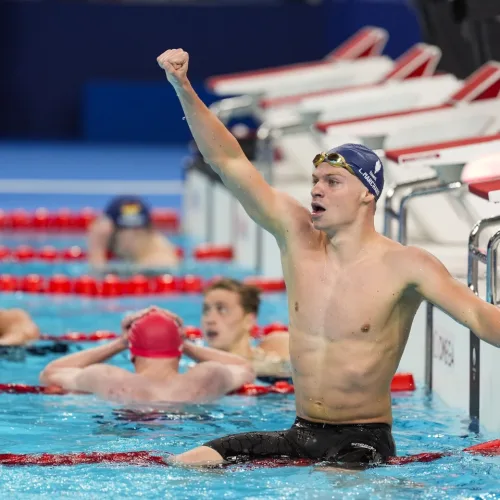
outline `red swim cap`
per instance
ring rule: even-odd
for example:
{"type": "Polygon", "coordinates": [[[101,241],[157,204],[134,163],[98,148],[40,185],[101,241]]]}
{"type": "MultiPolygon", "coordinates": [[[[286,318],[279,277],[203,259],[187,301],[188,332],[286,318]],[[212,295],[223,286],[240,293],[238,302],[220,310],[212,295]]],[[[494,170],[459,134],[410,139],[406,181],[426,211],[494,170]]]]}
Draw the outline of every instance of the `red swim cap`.
{"type": "Polygon", "coordinates": [[[133,322],[128,335],[130,352],[134,356],[139,356],[147,358],[173,358],[181,356],[183,342],[179,328],[174,320],[161,312],[151,311],[133,322]]]}

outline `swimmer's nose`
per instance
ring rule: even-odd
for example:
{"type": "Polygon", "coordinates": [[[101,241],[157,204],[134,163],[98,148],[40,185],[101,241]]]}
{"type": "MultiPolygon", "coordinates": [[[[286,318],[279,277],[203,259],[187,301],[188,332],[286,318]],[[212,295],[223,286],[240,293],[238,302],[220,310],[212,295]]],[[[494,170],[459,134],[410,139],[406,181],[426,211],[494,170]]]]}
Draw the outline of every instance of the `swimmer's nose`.
{"type": "Polygon", "coordinates": [[[311,195],[314,201],[315,198],[322,198],[324,195],[322,188],[318,185],[320,184],[318,183],[314,185],[311,191],[311,195]]]}
{"type": "Polygon", "coordinates": [[[215,316],[213,312],[209,311],[205,312],[205,313],[203,317],[203,323],[208,326],[213,326],[215,323],[215,316]]]}

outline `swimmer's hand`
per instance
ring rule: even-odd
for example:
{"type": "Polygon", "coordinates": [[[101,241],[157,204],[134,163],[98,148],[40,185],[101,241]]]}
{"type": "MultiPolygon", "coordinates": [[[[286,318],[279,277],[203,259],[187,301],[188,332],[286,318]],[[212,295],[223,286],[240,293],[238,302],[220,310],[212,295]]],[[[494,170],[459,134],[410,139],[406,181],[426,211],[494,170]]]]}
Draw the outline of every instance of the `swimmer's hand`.
{"type": "Polygon", "coordinates": [[[188,53],[181,49],[171,49],[166,51],[157,58],[157,61],[160,67],[165,71],[168,81],[175,87],[179,87],[187,82],[187,74],[189,59],[188,53]]]}

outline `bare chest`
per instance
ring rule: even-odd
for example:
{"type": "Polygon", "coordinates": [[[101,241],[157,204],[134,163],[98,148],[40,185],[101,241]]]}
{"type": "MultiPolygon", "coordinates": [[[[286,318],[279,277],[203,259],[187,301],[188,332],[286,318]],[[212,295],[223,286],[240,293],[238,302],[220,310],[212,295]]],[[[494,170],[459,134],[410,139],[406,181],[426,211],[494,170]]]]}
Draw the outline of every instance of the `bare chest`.
{"type": "Polygon", "coordinates": [[[325,338],[341,340],[345,338],[366,338],[370,333],[381,330],[394,308],[399,296],[398,283],[389,270],[373,261],[366,262],[341,268],[336,268],[327,262],[318,261],[302,262],[301,266],[291,266],[287,280],[292,284],[288,286],[291,327],[310,334],[325,338]]]}

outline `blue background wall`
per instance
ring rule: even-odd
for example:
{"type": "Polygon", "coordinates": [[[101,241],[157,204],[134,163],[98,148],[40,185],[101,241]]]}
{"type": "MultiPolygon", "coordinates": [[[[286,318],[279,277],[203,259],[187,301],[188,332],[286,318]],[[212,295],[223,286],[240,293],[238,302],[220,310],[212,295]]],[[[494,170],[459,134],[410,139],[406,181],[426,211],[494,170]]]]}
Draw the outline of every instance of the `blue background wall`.
{"type": "Polygon", "coordinates": [[[413,9],[406,2],[367,0],[332,0],[316,6],[297,4],[276,5],[208,6],[107,5],[82,2],[43,1],[35,3],[0,3],[0,72],[2,79],[0,90],[0,135],[11,138],[58,139],[85,139],[94,141],[185,142],[190,135],[177,100],[156,63],[156,56],[167,48],[182,47],[190,52],[190,77],[205,102],[210,103],[215,99],[204,91],[203,82],[210,75],[317,59],[322,57],[359,28],[368,24],[385,27],[391,34],[385,53],[395,58],[421,38],[413,9]]]}

